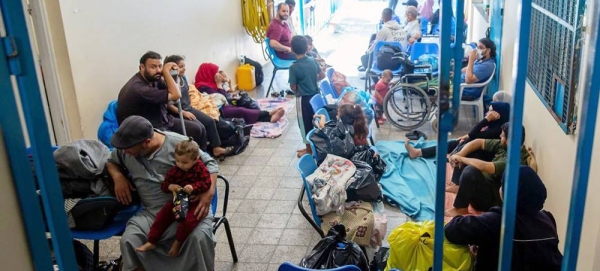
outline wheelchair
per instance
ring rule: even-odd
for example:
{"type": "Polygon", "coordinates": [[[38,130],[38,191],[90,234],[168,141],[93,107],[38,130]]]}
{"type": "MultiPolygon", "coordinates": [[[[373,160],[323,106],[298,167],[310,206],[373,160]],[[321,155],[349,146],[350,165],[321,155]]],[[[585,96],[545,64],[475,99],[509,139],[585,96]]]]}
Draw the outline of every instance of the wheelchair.
{"type": "Polygon", "coordinates": [[[438,107],[437,103],[438,87],[430,86],[430,82],[433,78],[433,70],[431,65],[417,65],[410,60],[410,56],[405,53],[399,53],[393,57],[399,59],[402,66],[402,71],[400,74],[400,80],[395,83],[390,89],[384,98],[382,106],[384,115],[392,125],[402,130],[413,130],[419,128],[426,122],[430,121],[437,113],[438,107]]]}

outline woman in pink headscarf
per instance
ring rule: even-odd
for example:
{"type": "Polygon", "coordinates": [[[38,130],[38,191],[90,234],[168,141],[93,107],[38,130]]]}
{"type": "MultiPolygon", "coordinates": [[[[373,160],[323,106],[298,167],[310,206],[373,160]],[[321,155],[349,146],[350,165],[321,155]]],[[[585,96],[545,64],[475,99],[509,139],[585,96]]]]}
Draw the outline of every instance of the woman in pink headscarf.
{"type": "MultiPolygon", "coordinates": [[[[243,118],[247,124],[252,124],[258,122],[277,122],[285,113],[282,107],[269,112],[256,109],[252,109],[225,104],[221,107],[222,117],[227,118],[243,118]]],[[[220,88],[225,79],[219,72],[219,68],[216,64],[210,63],[202,63],[199,67],[195,77],[195,82],[194,84],[200,92],[209,94],[218,93],[226,97],[227,97],[226,91],[220,88]]]]}
{"type": "Polygon", "coordinates": [[[421,6],[419,11],[419,15],[424,18],[426,18],[428,22],[432,20],[431,19],[433,15],[433,10],[434,0],[425,0],[423,4],[421,6]]]}

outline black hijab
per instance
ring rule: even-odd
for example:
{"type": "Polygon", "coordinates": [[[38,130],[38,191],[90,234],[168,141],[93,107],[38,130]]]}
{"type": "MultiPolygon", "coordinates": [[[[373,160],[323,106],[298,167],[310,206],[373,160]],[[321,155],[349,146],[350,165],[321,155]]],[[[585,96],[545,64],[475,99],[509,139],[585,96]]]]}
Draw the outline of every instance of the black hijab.
{"type": "MultiPolygon", "coordinates": [[[[519,174],[517,204],[517,214],[530,214],[538,212],[542,210],[547,196],[546,188],[542,181],[533,169],[527,166],[522,165],[519,170],[519,174]]],[[[505,174],[502,181],[503,185],[502,190],[504,193],[504,185],[506,174],[505,174]]]]}

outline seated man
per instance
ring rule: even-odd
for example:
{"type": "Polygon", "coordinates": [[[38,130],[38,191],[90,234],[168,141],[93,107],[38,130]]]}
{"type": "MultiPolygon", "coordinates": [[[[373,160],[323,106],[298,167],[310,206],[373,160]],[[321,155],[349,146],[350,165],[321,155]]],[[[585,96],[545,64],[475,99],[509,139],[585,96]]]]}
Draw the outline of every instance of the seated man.
{"type": "MultiPolygon", "coordinates": [[[[179,68],[176,63],[167,63],[163,66],[161,62],[161,56],[155,52],[149,51],[142,56],[140,60],[139,72],[134,75],[123,87],[118,95],[117,118],[120,125],[128,116],[137,115],[146,118],[156,129],[173,131],[182,134],[184,129],[180,118],[167,114],[167,106],[169,101],[176,101],[182,96],[177,85],[170,73],[172,70],[177,71],[179,68]]],[[[206,150],[207,144],[206,128],[198,121],[184,120],[187,135],[191,136],[201,147],[202,150],[206,150]]]]}
{"type": "Polygon", "coordinates": [[[123,270],[197,270],[210,271],[214,270],[214,260],[215,256],[214,241],[212,230],[212,216],[209,212],[211,202],[215,191],[214,186],[217,178],[218,168],[217,162],[204,152],[200,150],[200,159],[206,166],[211,175],[211,189],[197,196],[192,196],[190,201],[200,201],[195,213],[198,219],[202,221],[192,232],[183,244],[178,257],[169,256],[169,246],[174,241],[177,224],[173,224],[166,230],[154,251],[142,253],[136,253],[135,249],[147,241],[149,230],[159,210],[169,201],[173,199],[171,193],[164,193],[161,189],[161,185],[167,172],[176,164],[174,153],[176,144],[188,138],[175,133],[160,131],[154,128],[148,120],[139,116],[130,116],[124,120],[110,142],[115,148],[107,164],[107,169],[115,184],[115,197],[124,205],[130,204],[132,200],[131,193],[134,186],[140,198],[143,209],[130,219],[120,241],[120,248],[123,259],[123,270]],[[129,173],[132,183],[130,183],[124,174],[124,170],[129,173]]]}
{"type": "Polygon", "coordinates": [[[369,55],[373,53],[376,44],[380,41],[393,41],[400,42],[406,39],[406,35],[403,28],[397,21],[392,19],[393,11],[389,8],[385,8],[382,12],[382,21],[384,22],[383,26],[376,35],[374,39],[370,43],[369,47],[366,54],[361,57],[361,62],[364,69],[370,67],[371,63],[369,60],[369,55]]]}
{"type": "Polygon", "coordinates": [[[290,10],[289,5],[285,3],[280,3],[277,7],[277,14],[275,18],[271,22],[268,28],[266,35],[270,40],[269,44],[273,49],[278,57],[282,59],[293,60],[295,59],[295,55],[291,52],[291,45],[292,33],[289,26],[285,21],[289,19],[290,10]]]}
{"type": "Polygon", "coordinates": [[[291,36],[293,36],[297,35],[293,21],[292,17],[292,13],[294,12],[296,4],[295,0],[285,0],[285,2],[288,6],[289,8],[289,12],[288,19],[285,20],[285,22],[288,26],[290,30],[291,34],[291,36]]]}
{"type": "MultiPolygon", "coordinates": [[[[496,46],[489,38],[482,38],[477,45],[477,49],[471,51],[471,52],[468,56],[468,65],[461,70],[461,83],[471,84],[484,82],[490,78],[494,72],[496,65],[495,66],[496,46]]],[[[479,87],[475,88],[464,88],[461,99],[466,101],[470,101],[478,99],[482,95],[483,87],[479,87]]],[[[436,77],[428,82],[423,82],[419,83],[419,86],[424,89],[431,87],[437,88],[439,85],[439,77],[436,77]]],[[[452,92],[452,79],[450,82],[452,92]]]]}
{"type": "MultiPolygon", "coordinates": [[[[490,78],[494,72],[495,68],[496,47],[493,41],[487,38],[479,39],[476,50],[474,50],[470,53],[467,66],[461,70],[461,82],[469,84],[484,82],[490,78]]],[[[477,100],[481,95],[484,87],[479,87],[477,88],[464,88],[461,100],[477,100]]]]}
{"type": "MultiPolygon", "coordinates": [[[[452,180],[457,186],[448,187],[447,192],[457,193],[453,208],[446,210],[445,215],[451,217],[467,214],[469,203],[475,210],[486,211],[495,206],[500,206],[499,190],[507,159],[507,144],[509,128],[509,123],[502,124],[502,131],[500,139],[476,139],[466,144],[461,151],[454,155],[450,156],[449,161],[455,165],[454,171],[461,170],[460,174],[454,174],[454,176],[460,176],[458,180],[452,180]],[[474,158],[466,158],[469,154],[478,150],[482,150],[493,153],[494,157],[491,162],[484,161],[474,158]]],[[[535,170],[537,170],[537,165],[531,149],[521,148],[521,164],[528,165],[535,170]]],[[[525,139],[525,130],[523,127],[523,137],[522,145],[525,139]]]]}

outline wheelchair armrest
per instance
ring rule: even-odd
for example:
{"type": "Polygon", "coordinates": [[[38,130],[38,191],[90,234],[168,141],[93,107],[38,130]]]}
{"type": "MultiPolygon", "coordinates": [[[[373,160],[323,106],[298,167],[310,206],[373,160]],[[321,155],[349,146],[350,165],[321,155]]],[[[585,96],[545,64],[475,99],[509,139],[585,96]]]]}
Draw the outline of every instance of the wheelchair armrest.
{"type": "Polygon", "coordinates": [[[414,68],[417,69],[432,69],[432,65],[428,64],[423,64],[425,65],[415,65],[414,68]]]}

